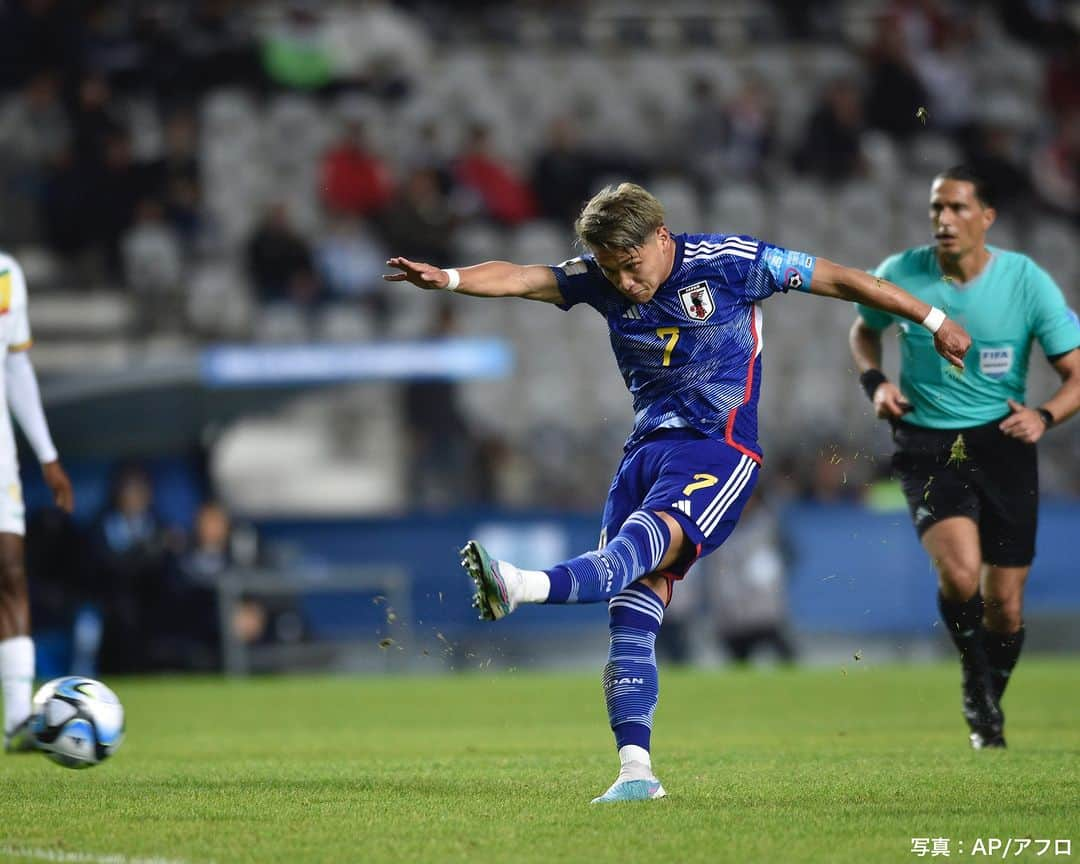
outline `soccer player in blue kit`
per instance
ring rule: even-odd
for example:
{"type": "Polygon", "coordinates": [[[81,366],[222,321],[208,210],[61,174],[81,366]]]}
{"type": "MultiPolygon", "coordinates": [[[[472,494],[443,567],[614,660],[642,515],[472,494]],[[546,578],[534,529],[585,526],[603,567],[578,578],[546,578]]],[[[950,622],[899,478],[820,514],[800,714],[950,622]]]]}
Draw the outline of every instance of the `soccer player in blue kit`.
{"type": "Polygon", "coordinates": [[[552,303],[564,310],[583,302],[607,318],[612,346],[637,415],[604,509],[600,548],[538,572],[491,558],[476,540],[466,543],[461,562],[478,587],[474,601],[484,619],[499,620],[523,603],[609,603],[610,654],[602,677],[610,722],[622,764],[616,782],[594,802],[656,799],[666,795],[652,768],[650,750],[652,720],[659,693],[654,645],[673,586],[696,560],[719,547],[730,534],[754,486],[762,456],[757,440],[757,402],[761,378],[762,324],[759,300],[792,289],[864,303],[928,328],[938,353],[959,367],[971,341],[964,330],[938,310],[881,278],[804,253],[786,250],[743,235],[670,233],[661,203],[641,186],[626,183],[603,189],[586,204],[574,226],[586,254],[553,267],[495,261],[448,271],[395,256],[387,264],[401,271],[383,278],[480,297],[518,297],[552,303]]]}

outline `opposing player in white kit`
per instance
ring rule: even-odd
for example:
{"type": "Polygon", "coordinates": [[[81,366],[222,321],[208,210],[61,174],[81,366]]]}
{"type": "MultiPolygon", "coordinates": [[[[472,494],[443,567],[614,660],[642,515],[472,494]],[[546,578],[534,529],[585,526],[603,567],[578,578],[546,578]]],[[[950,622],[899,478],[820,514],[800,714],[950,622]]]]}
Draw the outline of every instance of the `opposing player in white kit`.
{"type": "Polygon", "coordinates": [[[34,749],[27,731],[35,666],[34,648],[30,633],[29,599],[24,562],[24,508],[15,441],[9,413],[14,415],[41,463],[45,480],[58,506],[70,513],[73,506],[73,494],[70,482],[59,461],[45,418],[36,377],[27,352],[31,344],[25,279],[17,261],[0,252],[0,373],[0,391],[5,397],[5,410],[0,411],[0,671],[4,708],[4,749],[9,752],[34,749]]]}

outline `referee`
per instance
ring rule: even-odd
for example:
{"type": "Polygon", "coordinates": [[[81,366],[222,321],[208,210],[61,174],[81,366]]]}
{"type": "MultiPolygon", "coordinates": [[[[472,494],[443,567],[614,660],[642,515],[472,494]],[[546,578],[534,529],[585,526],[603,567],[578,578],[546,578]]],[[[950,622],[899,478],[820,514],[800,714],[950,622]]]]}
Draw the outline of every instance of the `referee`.
{"type": "Polygon", "coordinates": [[[864,388],[879,417],[891,421],[896,449],[892,465],[901,482],[917,532],[938,573],[938,608],[962,660],[963,710],[974,749],[1005,746],[1001,698],[1020,653],[1024,637],[1022,614],[1023,589],[1034,556],[1038,501],[1036,441],[1080,408],[1080,323],[1051,277],[1025,255],[986,245],[985,237],[996,216],[992,192],[985,181],[966,166],[954,166],[935,177],[930,191],[930,215],[935,245],[912,248],[884,260],[874,275],[892,281],[962,324],[974,339],[963,370],[951,369],[935,353],[929,332],[891,315],[860,305],[849,343],[864,388]],[[1063,382],[1056,392],[1037,408],[1024,405],[1028,359],[1035,339],[1063,382]],[[899,326],[900,352],[899,388],[881,372],[881,332],[894,322],[899,326]]]}

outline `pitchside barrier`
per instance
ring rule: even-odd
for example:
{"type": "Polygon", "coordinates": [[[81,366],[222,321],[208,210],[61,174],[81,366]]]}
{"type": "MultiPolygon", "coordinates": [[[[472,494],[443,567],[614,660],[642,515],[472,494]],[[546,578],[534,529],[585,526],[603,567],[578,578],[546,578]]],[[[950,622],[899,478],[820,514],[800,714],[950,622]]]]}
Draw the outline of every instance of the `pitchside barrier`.
{"type": "MultiPolygon", "coordinates": [[[[473,585],[458,564],[458,551],[466,539],[477,536],[496,556],[539,569],[596,546],[598,517],[584,514],[491,511],[440,515],[427,513],[395,518],[264,520],[253,523],[270,561],[283,562],[271,569],[233,571],[219,583],[218,608],[221,620],[223,666],[230,673],[315,670],[340,671],[463,671],[494,666],[503,668],[601,658],[606,650],[607,606],[523,607],[510,618],[494,624],[478,621],[470,603],[473,585]],[[245,644],[232,624],[238,604],[245,598],[295,611],[293,631],[245,644]]],[[[925,649],[946,648],[935,603],[935,577],[904,512],[876,512],[857,505],[794,503],[779,512],[788,626],[806,649],[827,644],[830,637],[887,645],[901,656],[925,656],[925,649]]],[[[1031,647],[1037,650],[1080,650],[1080,581],[1074,550],[1075,527],[1080,524],[1080,503],[1043,503],[1036,559],[1028,585],[1025,613],[1031,647]]],[[[715,556],[692,569],[678,592],[691,592],[705,581],[725,578],[715,556]]],[[[74,626],[69,633],[41,633],[42,646],[61,659],[71,654],[74,626]]],[[[699,604],[689,613],[706,619],[709,605],[699,604]]]]}
{"type": "MultiPolygon", "coordinates": [[[[263,542],[288,544],[301,561],[307,557],[326,566],[362,565],[400,571],[407,580],[413,614],[412,639],[455,659],[476,659],[492,649],[508,663],[536,654],[529,640],[590,639],[593,633],[606,638],[606,606],[523,608],[506,621],[491,625],[477,620],[469,604],[472,586],[458,565],[457,550],[468,537],[479,537],[493,553],[527,567],[544,567],[597,545],[597,517],[553,513],[459,514],[350,521],[266,521],[257,524],[263,542]]],[[[941,638],[935,599],[935,576],[904,512],[874,512],[858,505],[826,505],[798,503],[785,507],[780,516],[786,559],[786,587],[791,629],[800,635],[845,634],[928,641],[941,638]]],[[[1038,642],[1043,649],[1075,649],[1080,611],[1080,578],[1073,550],[1076,525],[1080,525],[1080,503],[1046,503],[1042,507],[1037,557],[1027,588],[1026,618],[1049,622],[1038,642]]],[[[723,573],[709,573],[708,578],[723,578],[723,573]]],[[[696,567],[686,579],[695,579],[696,567]]]]}

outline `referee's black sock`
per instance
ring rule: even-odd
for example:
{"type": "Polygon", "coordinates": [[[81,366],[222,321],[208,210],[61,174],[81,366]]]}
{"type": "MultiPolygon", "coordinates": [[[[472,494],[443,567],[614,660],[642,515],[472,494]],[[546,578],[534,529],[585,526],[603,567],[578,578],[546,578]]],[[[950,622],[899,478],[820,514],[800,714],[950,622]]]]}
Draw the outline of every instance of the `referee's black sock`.
{"type": "Polygon", "coordinates": [[[938,595],[938,607],[948,633],[960,653],[961,661],[965,668],[973,670],[985,669],[986,657],[982,635],[983,599],[978,591],[968,600],[959,602],[948,600],[939,590],[938,595]]]}
{"type": "Polygon", "coordinates": [[[995,702],[1000,700],[1021,652],[1025,635],[1025,629],[1022,625],[1015,633],[1005,634],[983,629],[983,644],[991,679],[995,702]]]}

